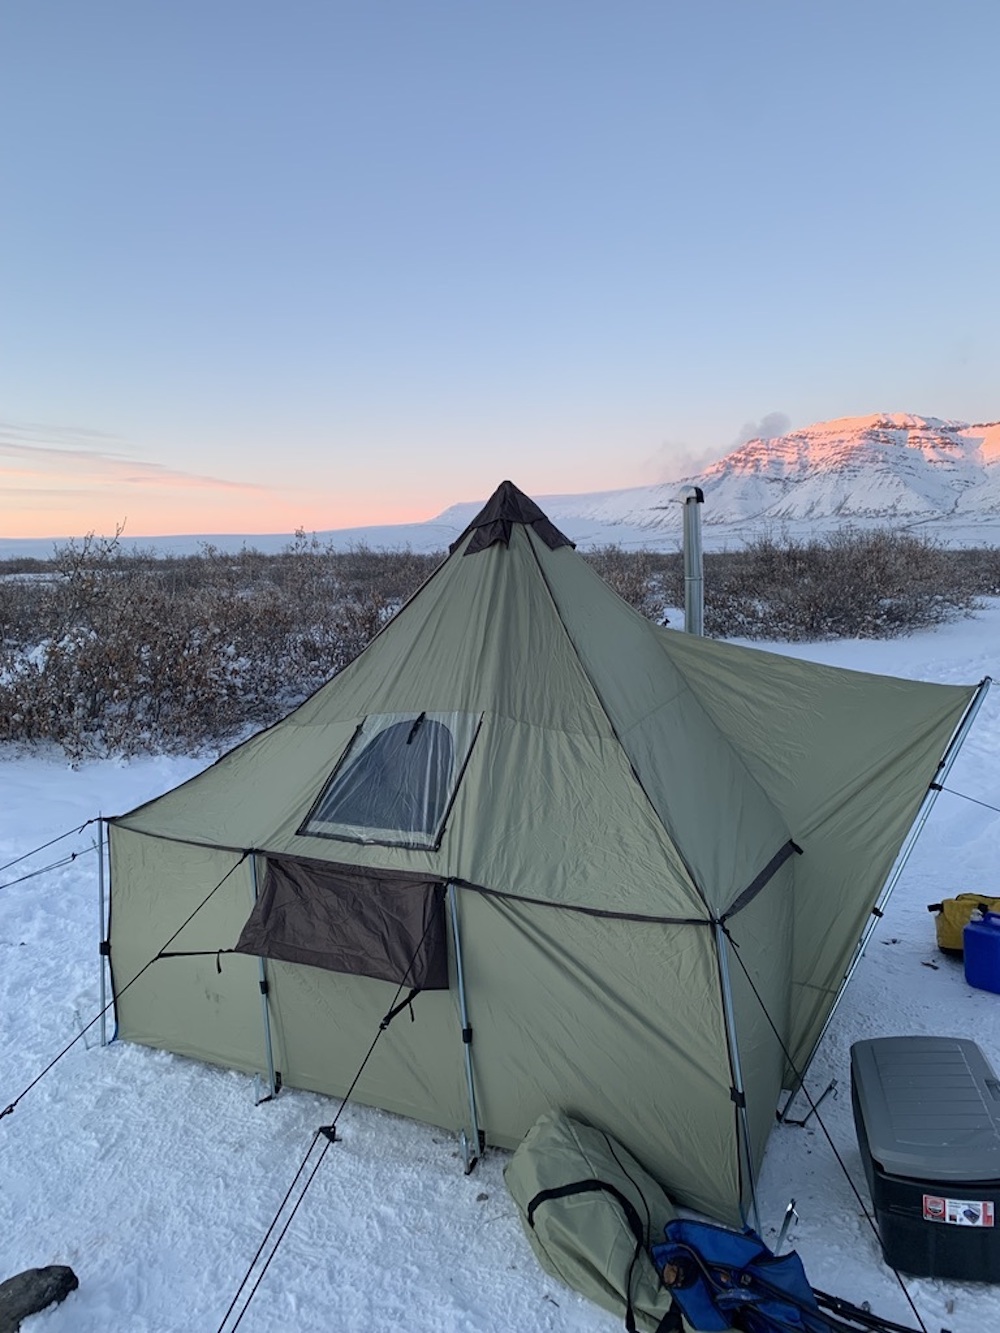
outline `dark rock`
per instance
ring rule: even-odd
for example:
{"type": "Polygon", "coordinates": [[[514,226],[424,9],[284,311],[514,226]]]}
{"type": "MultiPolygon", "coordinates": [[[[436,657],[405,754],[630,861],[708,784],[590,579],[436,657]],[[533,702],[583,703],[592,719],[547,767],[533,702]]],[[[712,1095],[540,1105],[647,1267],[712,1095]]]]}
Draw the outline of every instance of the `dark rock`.
{"type": "Polygon", "coordinates": [[[30,1269],[0,1283],[0,1333],[18,1333],[21,1320],[44,1309],[53,1303],[60,1302],[80,1284],[71,1267],[60,1265],[52,1265],[42,1268],[30,1269]]]}

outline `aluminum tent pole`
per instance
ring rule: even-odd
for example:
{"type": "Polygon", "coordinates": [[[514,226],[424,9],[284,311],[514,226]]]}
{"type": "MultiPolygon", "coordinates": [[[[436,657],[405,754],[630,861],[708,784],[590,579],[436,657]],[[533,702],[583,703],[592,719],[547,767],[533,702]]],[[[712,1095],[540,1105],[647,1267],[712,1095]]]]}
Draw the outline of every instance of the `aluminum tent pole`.
{"type": "Polygon", "coordinates": [[[453,937],[461,1022],[464,1057],[472,1135],[471,1141],[464,1144],[465,1154],[465,1173],[469,1174],[477,1162],[481,1147],[481,1137],[476,1100],[472,1060],[471,1055],[472,1029],[469,1023],[465,985],[463,960],[457,910],[457,896],[454,884],[449,882],[447,893],[453,937]]]}
{"type": "MultiPolygon", "coordinates": [[[[259,986],[261,997],[268,1081],[268,1098],[274,1098],[278,1092],[275,1074],[271,1028],[268,1000],[269,985],[264,957],[258,957],[259,986]]],[[[254,898],[255,904],[258,898],[258,883],[256,854],[250,854],[250,861],[254,898]]]]}
{"type": "Polygon", "coordinates": [[[106,966],[105,957],[106,939],[105,916],[105,884],[104,827],[102,813],[98,815],[98,839],[97,843],[99,891],[99,956],[100,978],[100,1045],[104,1048],[107,1044],[106,1017],[106,966]]]}
{"type": "MultiPolygon", "coordinates": [[[[948,775],[971,728],[992,682],[991,677],[985,677],[979,684],[945,751],[934,777],[924,797],[917,815],[880,892],[830,1011],[812,1049],[803,1064],[792,1097],[798,1090],[841,1002],[847,986],[859,965],[868,942],[882,915],[886,904],[897,884],[948,775]]],[[[791,1103],[791,1096],[783,1109],[787,1110],[791,1103]]]]}
{"type": "Polygon", "coordinates": [[[750,1197],[750,1225],[759,1235],[760,1231],[760,1219],[753,1162],[749,1123],[736,1027],[728,955],[728,943],[723,925],[716,921],[713,926],[720,972],[724,1013],[733,1081],[732,1096],[736,1106],[739,1129],[738,1138],[742,1140],[742,1151],[750,1197]]]}

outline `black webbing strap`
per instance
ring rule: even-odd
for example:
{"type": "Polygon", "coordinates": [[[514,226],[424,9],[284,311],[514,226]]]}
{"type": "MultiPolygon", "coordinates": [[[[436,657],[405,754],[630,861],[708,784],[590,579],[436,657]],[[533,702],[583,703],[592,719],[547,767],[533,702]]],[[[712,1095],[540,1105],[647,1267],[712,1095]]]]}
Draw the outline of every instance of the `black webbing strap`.
{"type": "Polygon", "coordinates": [[[164,950],[157,954],[154,961],[161,959],[188,957],[215,957],[217,973],[221,975],[222,971],[221,958],[222,954],[232,954],[237,951],[231,948],[224,948],[211,950],[171,951],[164,950]]]}
{"type": "Polygon", "coordinates": [[[802,854],[803,849],[790,838],[770,860],[749,885],[737,897],[726,912],[719,919],[724,923],[743,909],[758,895],[789,857],[795,854],[802,854]]]}
{"type": "Polygon", "coordinates": [[[379,1031],[384,1031],[395,1017],[409,1006],[411,1021],[414,1021],[414,1016],[412,1008],[412,1002],[421,992],[422,988],[416,987],[411,989],[407,997],[391,1009],[388,1012],[381,1021],[379,1027],[379,1031]]]}
{"type": "MultiPolygon", "coordinates": [[[[635,1315],[631,1296],[632,1274],[639,1255],[645,1247],[645,1236],[643,1224],[633,1203],[613,1185],[595,1178],[590,1178],[540,1191],[529,1202],[526,1215],[529,1227],[534,1228],[534,1216],[539,1204],[583,1193],[601,1192],[610,1194],[622,1209],[636,1242],[635,1248],[626,1283],[626,1298],[625,1327],[628,1333],[636,1333],[635,1315]]],[[[674,1303],[656,1328],[656,1333],[680,1333],[683,1327],[679,1310],[674,1303]]]]}

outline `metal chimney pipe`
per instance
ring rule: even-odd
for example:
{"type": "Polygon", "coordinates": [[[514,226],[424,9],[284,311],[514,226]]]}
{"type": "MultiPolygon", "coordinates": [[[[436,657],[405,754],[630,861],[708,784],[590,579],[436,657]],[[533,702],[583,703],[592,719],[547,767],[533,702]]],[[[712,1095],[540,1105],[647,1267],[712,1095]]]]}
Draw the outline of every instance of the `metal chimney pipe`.
{"type": "Polygon", "coordinates": [[[685,595],[685,631],[700,636],[704,635],[704,581],[700,505],[704,503],[704,495],[701,488],[693,486],[684,488],[684,536],[683,540],[685,595]]]}

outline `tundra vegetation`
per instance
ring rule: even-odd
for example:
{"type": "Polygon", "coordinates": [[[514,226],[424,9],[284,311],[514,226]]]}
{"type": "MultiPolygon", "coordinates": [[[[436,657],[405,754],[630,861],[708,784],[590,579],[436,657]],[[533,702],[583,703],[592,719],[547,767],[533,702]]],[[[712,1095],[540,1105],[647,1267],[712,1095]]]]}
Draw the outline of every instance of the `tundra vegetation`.
{"type": "MultiPolygon", "coordinates": [[[[190,752],[234,740],[274,721],[354,658],[433,570],[442,556],[357,548],[341,553],[300,531],[284,551],[269,556],[249,547],[233,555],[204,544],[196,555],[169,558],[121,545],[121,534],[70,541],[57,548],[52,561],[0,560],[0,742],[58,745],[71,760],[146,752],[190,752]]],[[[907,533],[847,530],[808,543],[764,535],[739,550],[705,555],[705,629],[710,636],[781,640],[898,636],[972,611],[979,596],[1000,594],[1000,549],[953,551],[907,533]]],[[[634,608],[662,624],[685,600],[682,555],[608,547],[584,553],[601,577],[634,608]]]]}

